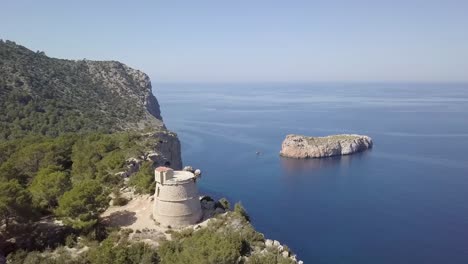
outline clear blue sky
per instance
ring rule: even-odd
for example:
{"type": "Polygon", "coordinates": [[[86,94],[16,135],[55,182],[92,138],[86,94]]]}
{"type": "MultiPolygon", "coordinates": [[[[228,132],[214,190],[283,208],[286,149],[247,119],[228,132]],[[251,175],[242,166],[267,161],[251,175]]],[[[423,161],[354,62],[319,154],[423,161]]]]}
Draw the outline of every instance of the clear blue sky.
{"type": "Polygon", "coordinates": [[[12,40],[34,50],[43,50],[50,56],[62,58],[108,60],[118,60],[148,73],[155,82],[190,81],[212,82],[287,81],[298,82],[313,81],[468,81],[468,1],[367,0],[325,1],[263,1],[259,0],[241,1],[204,0],[186,1],[43,1],[3,0],[0,4],[0,38],[12,40]]]}

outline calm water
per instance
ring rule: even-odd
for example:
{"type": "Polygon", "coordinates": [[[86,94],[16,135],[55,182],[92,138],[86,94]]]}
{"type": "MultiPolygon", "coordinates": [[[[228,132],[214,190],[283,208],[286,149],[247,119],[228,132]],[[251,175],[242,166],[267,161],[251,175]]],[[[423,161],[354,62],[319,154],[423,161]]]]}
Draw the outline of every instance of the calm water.
{"type": "Polygon", "coordinates": [[[155,93],[160,102],[163,116],[168,127],[178,133],[181,140],[184,164],[200,168],[204,173],[200,185],[203,192],[242,201],[252,217],[254,226],[270,238],[277,239],[291,247],[305,263],[468,263],[468,135],[468,85],[426,84],[210,84],[155,84],[155,93]],[[316,160],[295,160],[280,158],[278,154],[283,138],[288,132],[319,136],[338,133],[360,133],[370,135],[374,140],[374,150],[347,157],[316,160]],[[255,151],[261,151],[263,155],[257,156],[255,151]]]}

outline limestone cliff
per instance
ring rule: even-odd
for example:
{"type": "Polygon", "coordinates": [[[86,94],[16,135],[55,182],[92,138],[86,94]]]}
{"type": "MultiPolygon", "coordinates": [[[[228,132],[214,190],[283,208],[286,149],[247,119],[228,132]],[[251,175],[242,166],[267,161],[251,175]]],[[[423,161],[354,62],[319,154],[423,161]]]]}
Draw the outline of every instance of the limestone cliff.
{"type": "Polygon", "coordinates": [[[328,157],[342,155],[346,155],[366,150],[372,147],[373,143],[370,137],[361,135],[349,134],[334,135],[323,137],[309,137],[301,135],[297,135],[291,134],[292,135],[287,135],[282,144],[282,148],[280,152],[280,156],[295,158],[315,158],[328,157]]]}
{"type": "Polygon", "coordinates": [[[67,133],[79,133],[100,132],[109,133],[121,131],[139,131],[146,134],[151,134],[159,139],[157,145],[153,149],[157,163],[169,163],[175,168],[181,168],[180,144],[176,134],[167,130],[162,119],[158,101],[152,93],[150,78],[143,72],[133,69],[122,63],[114,61],[68,60],[48,57],[42,52],[34,52],[11,41],[0,41],[0,140],[7,140],[32,135],[58,136],[67,133]]]}

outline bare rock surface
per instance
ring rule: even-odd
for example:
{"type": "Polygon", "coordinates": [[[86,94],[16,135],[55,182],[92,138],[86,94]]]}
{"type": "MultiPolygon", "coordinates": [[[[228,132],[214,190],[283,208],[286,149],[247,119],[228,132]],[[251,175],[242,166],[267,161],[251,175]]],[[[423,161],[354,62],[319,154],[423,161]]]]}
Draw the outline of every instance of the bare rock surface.
{"type": "Polygon", "coordinates": [[[352,154],[358,152],[364,151],[370,148],[372,148],[373,144],[372,140],[369,136],[353,134],[346,134],[332,135],[324,137],[311,137],[300,135],[291,134],[286,136],[286,137],[282,144],[282,148],[280,152],[281,156],[293,158],[318,158],[352,154]]]}

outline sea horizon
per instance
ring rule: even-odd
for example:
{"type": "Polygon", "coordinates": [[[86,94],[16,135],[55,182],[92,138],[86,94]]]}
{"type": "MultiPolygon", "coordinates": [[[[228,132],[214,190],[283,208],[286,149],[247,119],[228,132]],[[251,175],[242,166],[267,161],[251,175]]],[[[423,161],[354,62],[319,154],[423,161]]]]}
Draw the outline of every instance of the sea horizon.
{"type": "Polygon", "coordinates": [[[468,182],[468,160],[461,153],[468,145],[468,124],[463,121],[468,113],[468,86],[437,84],[412,88],[407,84],[384,84],[371,86],[318,84],[273,86],[261,84],[168,84],[159,86],[153,85],[154,92],[158,97],[167,127],[177,133],[182,143],[183,164],[200,168],[205,173],[199,185],[202,193],[227,197],[233,202],[241,201],[250,214],[254,226],[268,237],[285,243],[306,263],[438,263],[450,257],[452,263],[465,263],[468,259],[468,250],[462,248],[467,243],[464,223],[468,223],[468,209],[466,205],[468,182]],[[318,136],[345,133],[365,134],[373,138],[374,146],[371,150],[349,156],[307,160],[297,160],[279,157],[280,146],[285,135],[290,133],[318,136]],[[418,222],[420,216],[424,216],[424,224],[418,222]]]}

